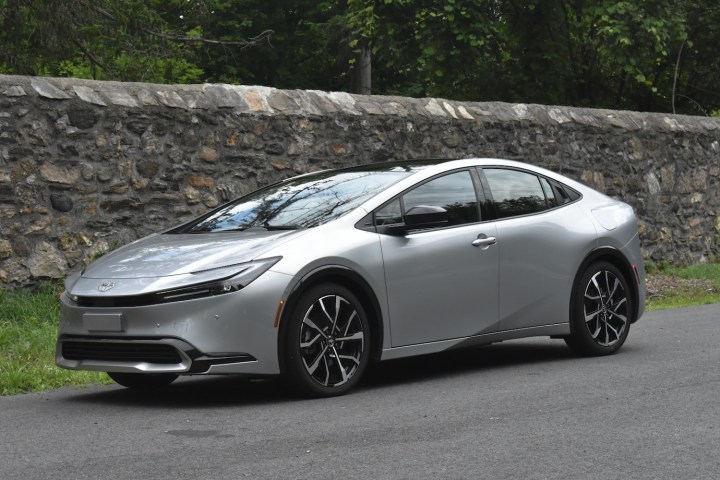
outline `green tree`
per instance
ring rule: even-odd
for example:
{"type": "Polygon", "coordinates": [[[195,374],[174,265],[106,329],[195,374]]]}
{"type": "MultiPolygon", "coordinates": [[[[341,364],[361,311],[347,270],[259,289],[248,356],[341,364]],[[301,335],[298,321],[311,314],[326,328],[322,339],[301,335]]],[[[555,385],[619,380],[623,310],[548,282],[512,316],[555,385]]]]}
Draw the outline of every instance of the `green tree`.
{"type": "Polygon", "coordinates": [[[652,105],[672,74],[676,50],[687,38],[685,11],[676,2],[667,0],[616,1],[528,0],[448,0],[441,2],[430,0],[350,0],[349,24],[371,42],[376,71],[375,85],[382,90],[414,95],[432,95],[479,100],[499,100],[580,105],[599,105],[640,108],[652,105]]]}
{"type": "Polygon", "coordinates": [[[720,40],[720,4],[715,0],[201,0],[68,0],[48,2],[41,0],[0,0],[0,72],[172,83],[221,82],[264,85],[287,88],[357,91],[371,86],[372,93],[443,97],[463,100],[524,102],[706,114],[720,109],[720,60],[714,51],[720,40]],[[372,76],[361,66],[372,63],[372,76]]]}
{"type": "Polygon", "coordinates": [[[171,24],[161,14],[168,4],[178,6],[183,2],[173,2],[134,0],[68,0],[48,2],[41,0],[0,0],[0,42],[3,46],[0,52],[0,67],[4,72],[33,75],[73,76],[87,78],[135,81],[188,83],[202,80],[203,72],[195,63],[198,45],[210,44],[228,48],[245,48],[263,39],[223,41],[203,38],[197,28],[186,31],[171,30],[171,24]]]}
{"type": "Polygon", "coordinates": [[[356,37],[350,40],[351,47],[362,37],[369,43],[373,59],[374,79],[373,90],[404,95],[483,99],[488,90],[497,91],[501,88],[498,75],[488,76],[488,67],[497,73],[505,71],[506,65],[511,62],[506,24],[496,1],[490,0],[447,0],[442,2],[434,0],[348,0],[347,22],[356,37]]]}
{"type": "Polygon", "coordinates": [[[223,82],[266,85],[283,88],[330,89],[342,87],[342,69],[345,65],[337,61],[341,48],[337,18],[341,6],[335,1],[295,0],[224,0],[187,2],[174,0],[169,2],[157,1],[163,5],[161,15],[168,20],[173,30],[198,32],[206,37],[228,42],[254,38],[263,32],[271,31],[272,35],[252,44],[252,49],[235,48],[225,45],[202,44],[197,47],[195,59],[197,64],[204,72],[204,80],[211,82],[223,82]]]}

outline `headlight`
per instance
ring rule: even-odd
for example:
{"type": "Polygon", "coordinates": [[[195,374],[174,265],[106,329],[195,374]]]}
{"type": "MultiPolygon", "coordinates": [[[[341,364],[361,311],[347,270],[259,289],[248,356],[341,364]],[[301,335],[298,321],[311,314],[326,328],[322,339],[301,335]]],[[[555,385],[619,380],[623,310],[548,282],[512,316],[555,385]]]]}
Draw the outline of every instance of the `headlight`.
{"type": "Polygon", "coordinates": [[[66,289],[61,295],[61,299],[62,297],[65,301],[65,302],[72,305],[76,305],[78,301],[78,296],[74,295],[71,295],[66,289]]]}
{"type": "Polygon", "coordinates": [[[193,274],[201,277],[212,272],[216,274],[218,270],[225,270],[233,272],[231,276],[222,279],[164,291],[153,294],[156,298],[156,303],[162,303],[186,300],[230,293],[237,291],[245,287],[259,277],[280,260],[283,257],[271,257],[228,267],[224,267],[208,271],[194,272],[193,274]]]}

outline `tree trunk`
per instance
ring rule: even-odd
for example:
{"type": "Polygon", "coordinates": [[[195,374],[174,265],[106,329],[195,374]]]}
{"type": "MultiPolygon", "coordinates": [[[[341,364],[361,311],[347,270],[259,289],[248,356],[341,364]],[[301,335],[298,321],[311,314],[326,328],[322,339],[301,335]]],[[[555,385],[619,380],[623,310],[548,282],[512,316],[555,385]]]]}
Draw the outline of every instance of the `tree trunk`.
{"type": "Polygon", "coordinates": [[[355,64],[353,70],[353,93],[367,95],[371,95],[371,50],[366,40],[363,40],[360,45],[360,51],[357,55],[355,64]]]}

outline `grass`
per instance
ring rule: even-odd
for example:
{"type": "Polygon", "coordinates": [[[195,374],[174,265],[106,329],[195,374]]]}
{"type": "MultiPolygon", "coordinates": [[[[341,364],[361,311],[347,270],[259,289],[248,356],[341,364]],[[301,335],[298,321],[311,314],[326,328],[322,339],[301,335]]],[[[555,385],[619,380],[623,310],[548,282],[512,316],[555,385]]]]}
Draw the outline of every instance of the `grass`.
{"type": "MultiPolygon", "coordinates": [[[[102,384],[111,382],[105,374],[96,372],[74,371],[61,369],[54,365],[55,347],[59,315],[58,292],[50,285],[32,292],[22,290],[0,291],[0,395],[6,395],[47,390],[64,386],[77,386],[95,383],[102,384]]],[[[654,310],[712,303],[720,303],[720,264],[704,264],[678,268],[664,265],[648,274],[648,293],[647,310],[654,310]]]]}
{"type": "Polygon", "coordinates": [[[720,285],[720,264],[698,264],[680,268],[672,267],[666,268],[666,273],[672,276],[675,276],[686,279],[702,279],[714,281],[716,286],[720,285]]]}
{"type": "Polygon", "coordinates": [[[31,292],[21,290],[7,291],[0,290],[0,395],[9,395],[28,392],[48,390],[62,386],[83,385],[90,383],[109,383],[107,376],[101,373],[64,370],[57,367],[54,362],[59,314],[58,294],[49,285],[37,291],[31,292]]]}
{"type": "Polygon", "coordinates": [[[647,279],[648,295],[646,309],[654,310],[715,303],[720,303],[720,264],[698,264],[684,267],[675,267],[665,266],[656,271],[650,272],[647,279]]]}

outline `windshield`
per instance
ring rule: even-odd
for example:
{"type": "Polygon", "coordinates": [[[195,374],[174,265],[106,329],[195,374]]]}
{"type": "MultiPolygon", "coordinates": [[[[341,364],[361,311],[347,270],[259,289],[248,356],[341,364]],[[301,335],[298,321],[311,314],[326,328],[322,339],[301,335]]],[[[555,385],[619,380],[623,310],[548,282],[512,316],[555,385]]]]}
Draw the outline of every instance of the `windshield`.
{"type": "Polygon", "coordinates": [[[202,218],[182,231],[182,233],[201,233],[246,230],[250,228],[281,229],[307,228],[316,226],[338,218],[361,204],[365,201],[411,173],[405,168],[390,171],[333,171],[304,176],[288,180],[265,188],[241,198],[230,204],[202,218]]]}

